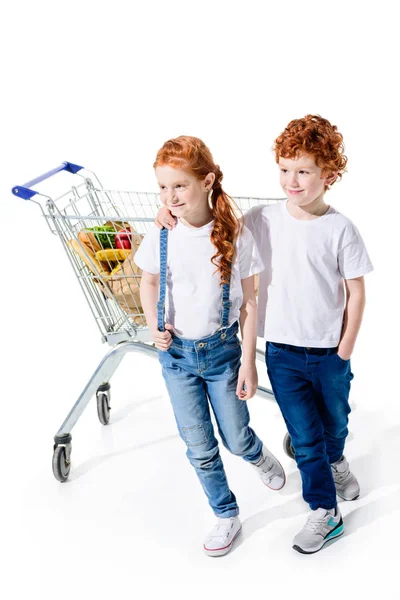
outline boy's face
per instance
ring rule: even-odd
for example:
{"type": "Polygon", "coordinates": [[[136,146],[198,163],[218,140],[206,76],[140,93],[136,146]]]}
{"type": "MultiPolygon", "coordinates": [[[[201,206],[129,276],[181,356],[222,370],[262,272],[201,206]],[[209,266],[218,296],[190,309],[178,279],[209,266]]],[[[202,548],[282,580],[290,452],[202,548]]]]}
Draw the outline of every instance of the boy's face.
{"type": "Polygon", "coordinates": [[[336,175],[324,176],[321,168],[317,166],[313,157],[307,154],[303,154],[294,159],[279,157],[280,180],[280,184],[289,201],[293,204],[300,207],[306,206],[317,200],[322,200],[326,187],[335,181],[336,175]]]}

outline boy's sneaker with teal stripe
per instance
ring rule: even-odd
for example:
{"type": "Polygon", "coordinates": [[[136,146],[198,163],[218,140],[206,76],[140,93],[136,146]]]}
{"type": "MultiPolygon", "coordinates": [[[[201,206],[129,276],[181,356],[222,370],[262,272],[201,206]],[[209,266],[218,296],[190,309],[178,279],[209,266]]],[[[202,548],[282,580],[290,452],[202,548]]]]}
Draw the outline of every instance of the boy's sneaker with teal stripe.
{"type": "Polygon", "coordinates": [[[326,542],[343,534],[344,528],[342,517],[339,508],[337,507],[334,509],[328,510],[321,508],[312,510],[303,529],[296,535],[293,541],[293,549],[304,554],[311,554],[320,550],[326,542]]]}
{"type": "Polygon", "coordinates": [[[357,499],[360,494],[360,487],[356,478],[352,472],[350,471],[349,464],[345,456],[342,456],[339,460],[331,465],[332,474],[333,476],[337,495],[344,500],[349,501],[357,499]]]}

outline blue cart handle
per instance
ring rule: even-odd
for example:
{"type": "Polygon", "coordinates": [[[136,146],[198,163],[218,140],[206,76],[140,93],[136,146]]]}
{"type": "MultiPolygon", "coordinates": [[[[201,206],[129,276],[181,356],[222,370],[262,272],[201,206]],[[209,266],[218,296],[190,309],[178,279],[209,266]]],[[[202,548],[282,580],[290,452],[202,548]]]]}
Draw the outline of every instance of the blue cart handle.
{"type": "Polygon", "coordinates": [[[74,174],[84,168],[84,167],[68,162],[63,162],[61,165],[38,177],[26,183],[22,186],[16,186],[12,188],[12,193],[17,196],[23,199],[28,200],[39,192],[29,189],[33,186],[51,177],[57,173],[64,170],[74,174]]]}

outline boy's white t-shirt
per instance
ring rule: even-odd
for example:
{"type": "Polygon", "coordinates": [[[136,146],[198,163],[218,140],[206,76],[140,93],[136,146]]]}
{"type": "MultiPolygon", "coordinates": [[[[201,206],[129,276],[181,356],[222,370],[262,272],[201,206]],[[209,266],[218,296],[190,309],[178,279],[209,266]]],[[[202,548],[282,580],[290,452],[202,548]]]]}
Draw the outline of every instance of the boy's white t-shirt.
{"type": "Polygon", "coordinates": [[[299,220],[289,214],[285,201],[273,205],[253,207],[245,215],[245,223],[252,233],[266,268],[259,277],[258,320],[258,335],[268,341],[306,347],[336,347],[340,339],[343,321],[345,302],[344,279],[354,279],[374,270],[359,232],[350,220],[332,207],[322,216],[309,220],[299,220]]]}
{"type": "MultiPolygon", "coordinates": [[[[222,292],[220,276],[211,260],[216,250],[210,239],[213,221],[200,228],[187,227],[178,220],[176,227],[168,233],[167,284],[165,314],[165,322],[172,325],[177,336],[189,339],[197,339],[209,336],[217,331],[221,326],[222,292]]],[[[243,299],[241,280],[261,272],[264,266],[252,235],[245,226],[236,243],[236,250],[231,277],[230,298],[232,305],[229,315],[229,326],[238,320],[243,299]]],[[[153,274],[158,274],[160,270],[159,250],[160,246],[160,231],[154,224],[145,236],[133,260],[142,269],[153,274]]]]}

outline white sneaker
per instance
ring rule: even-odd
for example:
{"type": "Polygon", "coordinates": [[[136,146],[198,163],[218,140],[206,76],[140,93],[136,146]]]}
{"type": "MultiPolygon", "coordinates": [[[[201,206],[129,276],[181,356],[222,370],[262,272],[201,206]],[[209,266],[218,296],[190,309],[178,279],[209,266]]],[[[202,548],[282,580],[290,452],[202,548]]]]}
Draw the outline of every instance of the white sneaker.
{"type": "Polygon", "coordinates": [[[217,524],[215,526],[211,531],[204,542],[204,551],[209,556],[221,556],[227,553],[231,550],[234,541],[240,532],[242,527],[238,516],[227,518],[218,518],[217,524]]]}
{"type": "Polygon", "coordinates": [[[344,528],[342,517],[339,509],[337,506],[336,509],[327,510],[323,508],[312,510],[303,529],[297,534],[293,540],[293,549],[303,554],[311,554],[320,550],[326,542],[343,534],[344,528]]]}
{"type": "Polygon", "coordinates": [[[352,472],[350,471],[348,462],[345,456],[342,456],[339,460],[331,465],[337,495],[344,500],[349,501],[357,499],[360,493],[360,487],[356,478],[352,472]]]}
{"type": "Polygon", "coordinates": [[[286,476],[283,468],[274,455],[263,445],[261,456],[257,463],[251,463],[253,467],[257,470],[261,479],[266,486],[275,491],[282,489],[286,482],[286,476]]]}

